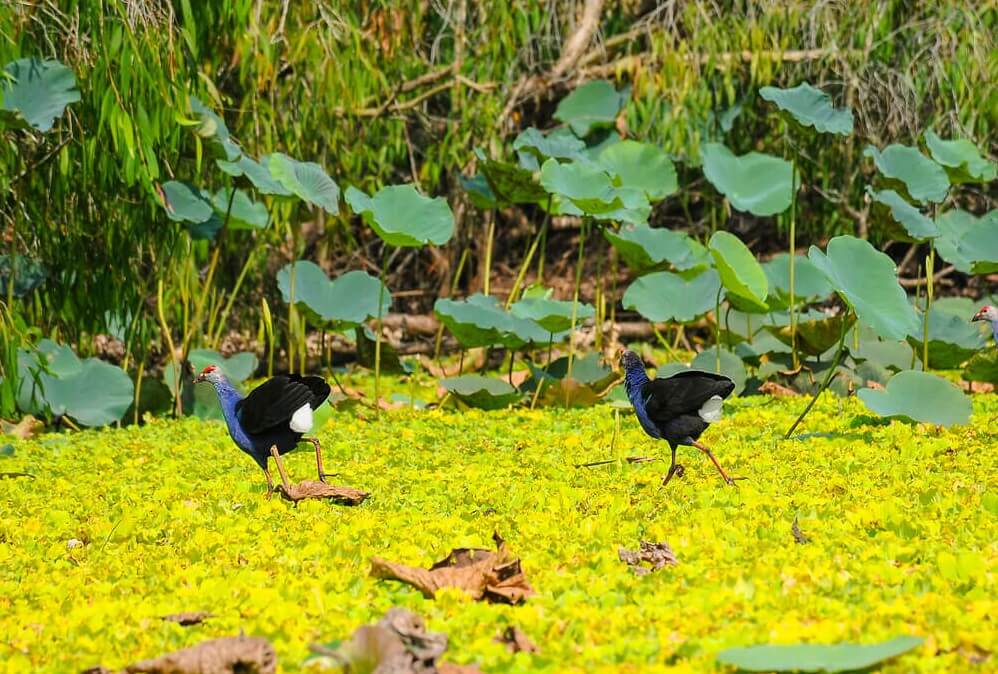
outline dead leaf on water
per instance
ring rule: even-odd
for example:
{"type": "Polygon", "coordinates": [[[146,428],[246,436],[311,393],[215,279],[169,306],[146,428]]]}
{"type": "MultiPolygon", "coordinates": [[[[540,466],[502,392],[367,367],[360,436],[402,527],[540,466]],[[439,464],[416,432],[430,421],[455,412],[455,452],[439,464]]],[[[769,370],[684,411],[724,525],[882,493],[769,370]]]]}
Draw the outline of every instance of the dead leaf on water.
{"type": "Polygon", "coordinates": [[[495,642],[505,645],[509,651],[513,653],[524,652],[537,654],[541,651],[534,642],[521,630],[515,626],[511,625],[494,638],[495,642]]]}
{"type": "Polygon", "coordinates": [[[516,604],[535,594],[525,578],[519,559],[514,558],[499,535],[493,534],[497,551],[462,548],[452,550],[448,556],[427,569],[418,568],[392,562],[375,556],[371,561],[371,576],[385,580],[397,580],[411,585],[422,592],[425,597],[433,598],[437,590],[450,587],[466,590],[474,599],[498,603],[516,604]]]}
{"type": "Polygon", "coordinates": [[[159,618],[166,622],[173,622],[185,627],[200,624],[209,618],[214,617],[214,614],[203,611],[198,611],[194,612],[183,612],[162,616],[159,618]]]}
{"type": "Polygon", "coordinates": [[[272,645],[264,638],[239,636],[212,640],[153,659],[143,661],[127,666],[124,671],[129,674],[275,674],[277,658],[272,645]]]}
{"type": "Polygon", "coordinates": [[[479,672],[478,667],[453,665],[449,663],[438,663],[439,659],[447,649],[448,639],[446,634],[428,632],[422,617],[404,609],[396,607],[389,610],[379,622],[373,625],[365,625],[357,629],[349,640],[335,646],[313,645],[309,649],[318,656],[308,659],[307,664],[315,664],[323,668],[334,668],[349,672],[375,672],[381,674],[474,674],[479,672]]]}
{"type": "Polygon", "coordinates": [[[665,542],[653,543],[641,540],[639,550],[631,550],[621,547],[618,551],[618,556],[621,561],[627,564],[636,575],[645,575],[669,565],[676,565],[678,561],[670,546],[665,542]],[[646,563],[651,566],[643,566],[642,563],[646,563]]]}

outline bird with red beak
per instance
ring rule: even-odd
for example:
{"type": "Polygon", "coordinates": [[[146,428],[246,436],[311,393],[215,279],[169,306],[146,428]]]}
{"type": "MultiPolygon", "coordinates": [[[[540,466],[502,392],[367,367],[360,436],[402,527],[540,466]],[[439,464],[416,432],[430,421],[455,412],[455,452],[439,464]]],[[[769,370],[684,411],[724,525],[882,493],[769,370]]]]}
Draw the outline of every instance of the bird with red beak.
{"type": "Polygon", "coordinates": [[[976,313],[972,319],[972,321],[986,321],[990,323],[996,344],[998,341],[998,308],[990,305],[985,305],[976,313]]]}

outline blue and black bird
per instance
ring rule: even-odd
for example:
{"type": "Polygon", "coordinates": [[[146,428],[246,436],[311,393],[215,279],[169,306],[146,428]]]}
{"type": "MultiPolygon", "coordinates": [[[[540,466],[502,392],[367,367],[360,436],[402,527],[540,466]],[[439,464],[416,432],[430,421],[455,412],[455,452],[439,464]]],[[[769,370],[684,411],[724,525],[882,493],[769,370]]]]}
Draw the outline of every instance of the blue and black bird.
{"type": "Polygon", "coordinates": [[[670,468],[663,480],[663,487],[677,474],[682,475],[683,468],[676,463],[676,451],[679,446],[692,446],[705,453],[711,460],[727,484],[734,485],[736,479],[728,476],[710,449],[697,440],[711,423],[720,420],[723,400],[731,394],[735,387],[731,379],[723,375],[689,369],[665,378],[649,379],[640,356],[632,351],[624,351],[620,361],[625,374],[625,389],[642,428],[650,437],[668,441],[672,455],[670,468]]]}
{"type": "Polygon", "coordinates": [[[239,448],[251,456],[265,473],[268,485],[268,497],[274,492],[274,483],[268,469],[271,447],[276,447],[280,455],[290,452],[302,441],[312,442],[315,451],[319,480],[324,482],[327,475],[324,471],[320,444],[316,437],[304,438],[304,434],[311,431],[313,424],[313,413],[330,395],[330,386],[320,377],[291,374],[275,376],[256,388],[244,397],[235,389],[218,367],[209,364],[195,379],[195,383],[208,381],[215,389],[230,436],[239,448]]]}

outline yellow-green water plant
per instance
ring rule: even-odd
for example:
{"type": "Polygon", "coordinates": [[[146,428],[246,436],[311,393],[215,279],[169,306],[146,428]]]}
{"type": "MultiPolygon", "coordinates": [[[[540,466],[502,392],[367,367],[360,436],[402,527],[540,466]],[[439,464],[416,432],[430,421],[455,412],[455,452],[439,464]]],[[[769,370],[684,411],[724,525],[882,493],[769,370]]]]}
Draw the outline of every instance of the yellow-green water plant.
{"type": "MultiPolygon", "coordinates": [[[[762,87],[759,91],[760,97],[775,104],[796,122],[799,135],[812,127],[817,132],[850,136],[853,131],[853,112],[847,107],[835,108],[829,95],[805,82],[788,89],[773,87],[762,87]]],[[[792,190],[788,213],[789,227],[789,266],[788,270],[790,329],[793,365],[796,369],[798,362],[797,348],[796,255],[796,230],[797,188],[792,190]]],[[[789,123],[784,134],[784,159],[790,162],[791,173],[799,174],[798,162],[789,148],[792,142],[789,123]]]]}
{"type": "Polygon", "coordinates": [[[379,410],[383,304],[389,247],[422,247],[429,244],[440,246],[448,242],[454,234],[454,216],[446,200],[440,197],[431,198],[423,195],[411,184],[383,187],[372,196],[352,186],[347,188],[345,198],[354,213],[360,215],[382,240],[382,258],[380,267],[381,295],[378,301],[377,327],[375,337],[375,371],[374,394],[375,409],[379,410]]]}

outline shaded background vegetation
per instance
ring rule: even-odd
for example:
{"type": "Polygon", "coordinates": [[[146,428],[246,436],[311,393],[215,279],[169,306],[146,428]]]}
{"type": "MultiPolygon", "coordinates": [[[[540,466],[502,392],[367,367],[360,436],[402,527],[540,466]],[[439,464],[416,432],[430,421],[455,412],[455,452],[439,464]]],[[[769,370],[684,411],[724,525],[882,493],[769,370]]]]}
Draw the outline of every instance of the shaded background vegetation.
{"type": "MultiPolygon", "coordinates": [[[[858,133],[842,143],[797,146],[806,180],[798,229],[801,243],[817,242],[837,233],[855,233],[886,245],[863,197],[864,144],[911,143],[928,127],[987,146],[996,126],[996,69],[994,4],[964,2],[605,2],[597,31],[585,39],[580,57],[563,72],[552,72],[582,20],[582,3],[563,1],[490,3],[464,0],[308,3],[220,0],[216,2],[16,0],[0,16],[0,63],[27,56],[56,57],[75,70],[82,96],[49,136],[6,132],[0,146],[0,228],[4,248],[40,260],[50,271],[45,285],[8,311],[9,317],[92,353],[96,334],[117,334],[137,361],[162,360],[158,308],[170,327],[189,323],[214,247],[189,239],[158,205],[157,185],[176,176],[216,189],[223,185],[195,138],[182,127],[191,93],[222,112],[233,135],[252,154],[280,150],[322,164],[341,186],[415,182],[427,193],[447,195],[456,215],[457,233],[448,247],[396,254],[388,286],[396,290],[396,310],[427,311],[437,294],[480,290],[485,231],[483,216],[466,202],[456,177],[473,172],[474,146],[508,154],[504,142],[526,126],[551,127],[554,104],[578,82],[602,76],[631,87],[631,100],[616,132],[660,144],[680,161],[680,193],[657,207],[651,223],[707,236],[725,203],[693,168],[701,141],[721,135],[732,150],[784,153],[788,138],[777,109],[754,100],[760,85],[793,86],[805,78],[855,109],[858,133]],[[459,278],[451,280],[464,249],[471,252],[459,278]]],[[[245,264],[247,277],[228,317],[221,315],[228,296],[212,288],[204,306],[224,327],[256,334],[265,301],[278,303],[274,272],[292,258],[312,259],[331,271],[377,268],[381,243],[350,217],[309,216],[286,208],[274,210],[272,226],[261,232],[229,231],[219,240],[216,288],[231,289],[245,264]]],[[[499,214],[493,293],[507,290],[538,212],[509,209],[499,214]]],[[[781,222],[732,213],[729,226],[762,255],[785,243],[781,222]]],[[[564,270],[577,229],[565,221],[554,229],[548,251],[551,274],[564,270]]],[[[192,341],[216,347],[221,331],[197,328],[192,341]]],[[[970,189],[965,196],[992,208],[993,196],[970,189]]]]}

